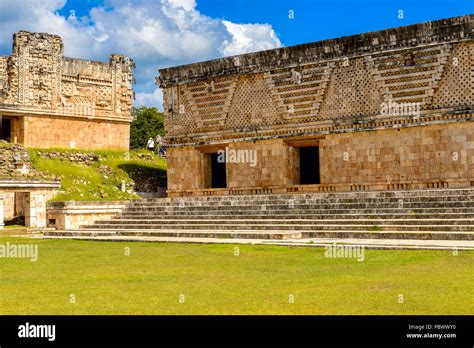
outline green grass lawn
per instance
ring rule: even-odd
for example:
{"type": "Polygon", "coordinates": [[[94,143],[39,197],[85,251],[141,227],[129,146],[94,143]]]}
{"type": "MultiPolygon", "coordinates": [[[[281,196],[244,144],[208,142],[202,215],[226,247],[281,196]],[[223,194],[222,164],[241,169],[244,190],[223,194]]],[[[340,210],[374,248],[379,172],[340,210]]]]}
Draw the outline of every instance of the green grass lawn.
{"type": "Polygon", "coordinates": [[[58,201],[77,200],[81,201],[100,200],[121,200],[139,198],[134,192],[121,192],[122,181],[129,185],[133,182],[156,177],[165,180],[166,174],[166,161],[146,150],[135,150],[128,153],[116,151],[99,151],[56,149],[28,149],[29,156],[35,169],[61,179],[61,188],[62,192],[55,196],[51,201],[58,201]],[[75,163],[65,160],[44,158],[38,155],[38,152],[45,153],[59,151],[63,153],[93,153],[101,156],[101,160],[94,163],[90,166],[75,163]],[[144,154],[152,156],[153,160],[144,160],[139,158],[139,154],[144,154]],[[110,172],[104,172],[104,168],[110,172]]]}
{"type": "Polygon", "coordinates": [[[0,258],[0,314],[474,314],[474,252],[461,252],[456,256],[450,251],[413,251],[365,250],[365,261],[359,262],[355,259],[331,259],[324,256],[325,248],[238,245],[239,256],[234,255],[235,245],[207,245],[164,243],[126,243],[59,240],[29,240],[24,238],[0,237],[0,243],[38,243],[39,259],[34,263],[28,259],[0,258]],[[130,248],[130,256],[125,255],[126,247],[130,248]],[[399,304],[399,295],[403,295],[404,302],[399,304]],[[70,303],[71,293],[75,298],[75,303],[70,303]],[[180,303],[180,295],[184,295],[184,303],[180,303]],[[289,303],[290,296],[294,296],[294,303],[289,303]]]}

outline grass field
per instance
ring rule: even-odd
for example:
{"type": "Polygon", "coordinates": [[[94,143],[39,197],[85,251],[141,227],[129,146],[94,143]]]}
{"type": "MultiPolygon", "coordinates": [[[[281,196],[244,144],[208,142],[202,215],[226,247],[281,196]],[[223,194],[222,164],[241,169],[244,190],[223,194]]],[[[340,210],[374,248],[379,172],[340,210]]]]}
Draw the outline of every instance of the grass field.
{"type": "Polygon", "coordinates": [[[0,245],[11,243],[34,243],[38,245],[39,255],[38,261],[16,258],[0,258],[0,314],[474,314],[474,252],[461,252],[456,256],[450,251],[411,251],[365,250],[365,260],[326,258],[324,248],[295,248],[276,246],[261,246],[239,245],[239,255],[235,256],[235,245],[210,245],[159,243],[127,243],[29,239],[10,237],[0,237],[0,245]],[[125,255],[126,248],[130,248],[130,256],[125,255]]]}

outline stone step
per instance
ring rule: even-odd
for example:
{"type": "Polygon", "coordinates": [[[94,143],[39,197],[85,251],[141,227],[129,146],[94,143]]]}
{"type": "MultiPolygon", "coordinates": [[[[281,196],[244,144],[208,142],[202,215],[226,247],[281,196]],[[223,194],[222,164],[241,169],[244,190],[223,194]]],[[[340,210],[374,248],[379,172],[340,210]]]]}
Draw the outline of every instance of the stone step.
{"type": "Polygon", "coordinates": [[[222,215],[255,215],[264,214],[268,215],[307,214],[326,214],[330,215],[339,214],[378,214],[401,213],[409,214],[428,213],[474,213],[474,208],[468,207],[454,207],[444,208],[440,207],[434,208],[383,208],[343,209],[336,208],[332,209],[293,209],[289,208],[283,209],[263,209],[259,207],[253,210],[249,209],[245,210],[235,209],[220,209],[216,210],[210,209],[194,210],[194,211],[178,209],[171,211],[165,211],[153,209],[142,210],[144,209],[125,210],[120,214],[125,215],[134,215],[132,214],[151,216],[158,215],[222,215]]]}
{"type": "Polygon", "coordinates": [[[274,194],[244,195],[234,195],[230,196],[226,195],[212,196],[205,196],[165,198],[154,198],[144,199],[143,201],[151,202],[174,201],[178,202],[179,200],[190,201],[228,201],[229,199],[234,201],[243,200],[241,201],[257,200],[276,199],[274,198],[287,199],[316,198],[326,199],[327,198],[355,198],[388,197],[408,197],[431,196],[437,197],[462,195],[466,195],[470,196],[474,195],[474,188],[464,188],[462,189],[435,189],[413,190],[369,191],[345,192],[324,192],[302,193],[274,194]]]}
{"type": "Polygon", "coordinates": [[[396,208],[410,209],[437,208],[474,208],[474,200],[472,201],[446,202],[410,203],[404,203],[402,206],[395,203],[379,203],[375,204],[367,203],[355,203],[333,204],[328,203],[320,204],[303,204],[291,206],[287,204],[257,205],[239,205],[227,206],[223,205],[209,206],[193,206],[145,207],[136,206],[125,208],[124,212],[145,210],[160,211],[206,211],[211,210],[215,211],[222,210],[270,210],[289,209],[293,210],[324,209],[332,210],[333,209],[360,209],[375,208],[379,209],[396,208]]]}
{"type": "Polygon", "coordinates": [[[401,231],[405,230],[414,231],[425,231],[434,232],[441,231],[464,232],[474,232],[474,225],[400,225],[387,224],[382,226],[375,224],[295,224],[245,224],[241,223],[235,224],[190,224],[186,223],[176,224],[149,224],[143,223],[139,224],[135,223],[129,224],[97,224],[84,226],[80,229],[99,229],[130,230],[138,229],[147,230],[155,230],[161,229],[166,230],[175,229],[183,230],[185,229],[215,231],[216,230],[254,230],[281,231],[285,230],[302,231],[330,231],[334,230],[349,231],[382,231],[386,230],[401,231]]]}
{"type": "Polygon", "coordinates": [[[286,219],[283,221],[276,219],[237,219],[234,218],[228,219],[149,219],[145,220],[141,219],[127,219],[119,218],[111,220],[102,220],[96,221],[96,224],[103,225],[111,225],[124,224],[133,225],[148,224],[157,225],[183,224],[183,220],[187,224],[203,224],[214,225],[237,224],[293,224],[297,225],[306,224],[316,225],[325,224],[335,224],[339,225],[358,224],[385,225],[397,224],[410,225],[469,225],[474,226],[474,219],[413,219],[408,217],[405,219],[367,219],[365,218],[355,219],[286,219]]]}
{"type": "Polygon", "coordinates": [[[385,198],[381,197],[375,198],[348,198],[340,199],[330,198],[326,199],[316,198],[283,199],[279,198],[264,200],[257,199],[241,200],[230,199],[225,201],[188,201],[183,199],[182,201],[134,201],[128,207],[137,207],[141,208],[152,207],[170,207],[191,206],[232,206],[263,205],[288,205],[291,203],[295,205],[308,204],[340,204],[363,203],[370,203],[374,204],[381,203],[393,203],[398,205],[400,202],[405,203],[452,202],[474,201],[474,194],[471,196],[451,196],[435,197],[431,196],[417,197],[393,197],[385,198]]]}
{"type": "Polygon", "coordinates": [[[337,238],[374,239],[399,239],[403,240],[407,239],[422,240],[463,240],[470,241],[474,240],[474,233],[464,232],[452,232],[448,231],[428,232],[412,231],[408,230],[402,231],[385,231],[381,232],[359,231],[341,231],[337,230],[331,231],[285,231],[271,232],[264,230],[215,230],[211,231],[207,230],[176,230],[172,229],[150,230],[129,229],[125,231],[116,230],[112,231],[106,230],[55,231],[49,231],[44,233],[45,236],[81,237],[120,236],[151,237],[168,237],[191,238],[219,238],[264,239],[277,239],[281,240],[309,238],[337,238]]]}
{"type": "Polygon", "coordinates": [[[389,214],[391,213],[373,214],[375,213],[367,214],[313,214],[291,214],[291,211],[287,214],[279,214],[277,218],[273,215],[266,214],[229,214],[224,212],[221,214],[212,214],[212,211],[208,214],[158,214],[154,213],[150,214],[134,213],[121,214],[115,217],[114,220],[164,220],[216,220],[223,219],[227,220],[244,218],[248,220],[276,220],[276,221],[293,219],[304,220],[325,219],[338,216],[337,217],[342,220],[374,219],[372,220],[383,219],[399,220],[408,219],[474,219],[474,209],[472,213],[419,213],[413,214],[409,213],[389,214]]]}
{"type": "Polygon", "coordinates": [[[366,249],[410,250],[455,250],[459,251],[468,250],[474,250],[474,241],[441,240],[397,239],[382,239],[320,238],[310,238],[294,240],[290,239],[286,240],[260,239],[245,239],[231,238],[227,239],[219,238],[196,238],[174,237],[124,236],[119,235],[109,236],[64,236],[55,235],[51,236],[44,236],[41,238],[52,239],[70,239],[94,241],[135,242],[170,242],[207,244],[211,243],[222,244],[253,244],[301,247],[323,247],[327,248],[341,245],[357,247],[362,247],[366,249]]]}
{"type": "Polygon", "coordinates": [[[95,237],[100,236],[152,236],[173,237],[196,238],[231,238],[254,239],[296,239],[301,238],[301,233],[293,231],[268,231],[264,230],[260,231],[254,230],[217,230],[213,231],[205,230],[180,230],[170,229],[150,230],[146,231],[138,229],[129,229],[125,231],[95,230],[56,231],[52,232],[46,232],[44,236],[67,236],[71,237],[80,236],[91,236],[95,237]]]}
{"type": "Polygon", "coordinates": [[[291,240],[294,244],[301,240],[317,239],[354,240],[408,240],[461,241],[466,242],[474,240],[474,188],[460,190],[431,190],[295,194],[244,196],[221,196],[147,199],[130,202],[122,212],[109,220],[99,221],[75,231],[45,232],[50,237],[93,238],[165,238],[211,240],[263,240],[277,242],[291,240]]]}

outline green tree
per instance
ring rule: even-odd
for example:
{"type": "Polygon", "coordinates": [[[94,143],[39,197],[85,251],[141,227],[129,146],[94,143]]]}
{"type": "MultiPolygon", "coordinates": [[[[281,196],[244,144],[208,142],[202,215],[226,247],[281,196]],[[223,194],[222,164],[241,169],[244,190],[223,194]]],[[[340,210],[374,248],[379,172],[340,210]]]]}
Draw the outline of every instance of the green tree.
{"type": "Polygon", "coordinates": [[[144,148],[149,138],[155,138],[159,134],[164,136],[164,115],[154,107],[139,106],[132,109],[132,119],[130,134],[130,148],[135,149],[144,148]]]}

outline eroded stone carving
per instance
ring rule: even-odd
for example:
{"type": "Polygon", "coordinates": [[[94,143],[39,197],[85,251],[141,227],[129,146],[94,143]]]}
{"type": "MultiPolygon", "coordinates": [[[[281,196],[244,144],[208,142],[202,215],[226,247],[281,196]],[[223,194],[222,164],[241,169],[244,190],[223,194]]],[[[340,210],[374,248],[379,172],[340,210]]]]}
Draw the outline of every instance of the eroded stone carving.
{"type": "Polygon", "coordinates": [[[132,88],[134,63],[132,59],[118,54],[112,54],[108,63],[76,59],[63,56],[63,44],[60,36],[41,33],[33,33],[21,31],[14,35],[13,51],[11,56],[5,57],[0,57],[0,104],[15,105],[19,108],[25,107],[29,109],[33,108],[50,110],[57,114],[84,116],[110,117],[115,116],[130,118],[133,94],[132,88]],[[89,110],[85,116],[83,112],[85,108],[89,110]]]}

